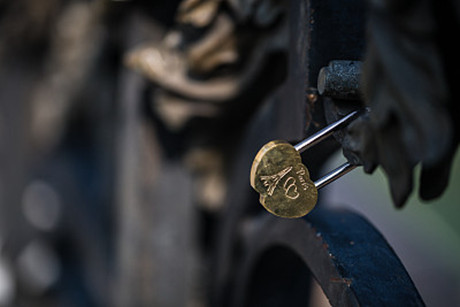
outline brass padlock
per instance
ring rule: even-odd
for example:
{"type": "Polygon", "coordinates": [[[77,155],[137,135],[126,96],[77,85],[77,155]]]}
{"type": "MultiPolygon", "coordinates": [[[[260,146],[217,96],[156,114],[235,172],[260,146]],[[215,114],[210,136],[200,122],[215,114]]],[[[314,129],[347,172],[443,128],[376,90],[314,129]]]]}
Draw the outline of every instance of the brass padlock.
{"type": "Polygon", "coordinates": [[[322,141],[336,131],[341,129],[352,121],[360,114],[360,111],[354,111],[294,146],[285,141],[278,140],[272,141],[266,144],[260,149],[255,158],[252,165],[250,177],[250,184],[260,195],[260,202],[267,211],[277,216],[287,218],[299,218],[309,213],[316,206],[318,195],[318,189],[337,179],[346,174],[357,166],[349,163],[345,163],[331,172],[314,182],[311,179],[308,169],[302,162],[300,153],[322,141]]]}

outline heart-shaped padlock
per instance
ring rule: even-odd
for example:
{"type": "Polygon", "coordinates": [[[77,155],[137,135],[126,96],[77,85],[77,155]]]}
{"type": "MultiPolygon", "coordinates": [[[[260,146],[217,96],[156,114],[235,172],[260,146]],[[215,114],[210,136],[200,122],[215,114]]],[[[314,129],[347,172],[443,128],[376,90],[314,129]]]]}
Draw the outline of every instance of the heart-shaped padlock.
{"type": "Polygon", "coordinates": [[[294,146],[284,141],[277,140],[269,142],[260,149],[256,156],[252,165],[250,177],[250,184],[260,195],[260,203],[271,213],[278,216],[288,218],[296,218],[301,217],[307,214],[315,207],[318,197],[318,189],[339,178],[355,168],[356,166],[347,162],[318,180],[314,182],[310,179],[310,175],[306,166],[302,162],[300,153],[328,137],[333,133],[356,118],[361,113],[358,111],[354,111],[336,122],[328,126],[307,139],[294,146]]]}
{"type": "Polygon", "coordinates": [[[299,152],[290,144],[284,141],[272,141],[263,146],[257,155],[252,166],[250,179],[251,185],[256,191],[260,193],[260,202],[268,211],[278,216],[283,217],[294,218],[303,216],[310,212],[314,207],[317,201],[317,188],[310,178],[308,169],[302,163],[299,152]]]}

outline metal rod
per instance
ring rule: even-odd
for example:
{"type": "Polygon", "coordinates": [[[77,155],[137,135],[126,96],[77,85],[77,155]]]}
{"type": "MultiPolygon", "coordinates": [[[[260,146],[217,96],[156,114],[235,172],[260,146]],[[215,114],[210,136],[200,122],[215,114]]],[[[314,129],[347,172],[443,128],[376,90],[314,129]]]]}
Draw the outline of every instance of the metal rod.
{"type": "Polygon", "coordinates": [[[331,135],[331,134],[340,129],[345,125],[355,119],[360,112],[358,111],[353,111],[344,117],[330,125],[319,131],[310,137],[302,141],[294,146],[295,149],[300,152],[300,153],[313,146],[320,142],[331,135]]]}
{"type": "Polygon", "coordinates": [[[315,185],[318,190],[328,184],[334,181],[348,173],[357,167],[357,165],[353,165],[348,162],[347,162],[332,171],[321,178],[314,182],[315,185]]]}

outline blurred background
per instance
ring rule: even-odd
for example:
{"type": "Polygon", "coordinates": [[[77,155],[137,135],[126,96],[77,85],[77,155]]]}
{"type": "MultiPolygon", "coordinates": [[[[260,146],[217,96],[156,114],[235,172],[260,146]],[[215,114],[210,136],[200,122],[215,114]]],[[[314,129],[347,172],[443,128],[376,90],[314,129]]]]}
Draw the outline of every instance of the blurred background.
{"type": "MultiPolygon", "coordinates": [[[[206,306],[215,247],[236,149],[252,115],[265,99],[275,93],[286,76],[286,26],[282,1],[76,0],[0,0],[0,306],[206,306]]],[[[460,306],[460,215],[457,205],[460,198],[460,158],[457,154],[449,190],[434,204],[421,204],[414,195],[403,210],[393,209],[384,174],[379,171],[370,176],[358,170],[322,191],[329,206],[348,206],[362,213],[382,232],[401,259],[428,306],[460,306]]],[[[342,158],[337,153],[323,168],[328,170],[342,158]]]]}

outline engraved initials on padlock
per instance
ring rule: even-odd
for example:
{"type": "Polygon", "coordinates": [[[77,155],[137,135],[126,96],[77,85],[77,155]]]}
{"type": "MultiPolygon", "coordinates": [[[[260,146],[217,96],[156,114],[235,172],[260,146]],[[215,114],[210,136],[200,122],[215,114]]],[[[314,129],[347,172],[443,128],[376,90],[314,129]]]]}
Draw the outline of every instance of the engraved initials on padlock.
{"type": "Polygon", "coordinates": [[[336,122],[326,127],[312,136],[306,139],[294,146],[284,141],[277,140],[269,142],[260,149],[255,158],[251,170],[250,181],[251,185],[260,195],[260,203],[271,213],[278,216],[288,218],[296,218],[301,217],[309,213],[315,206],[317,202],[318,190],[333,181],[346,174],[357,166],[346,163],[314,182],[310,179],[309,171],[306,166],[302,163],[300,153],[322,141],[336,131],[342,128],[352,121],[359,115],[360,111],[354,111],[336,122]]]}

